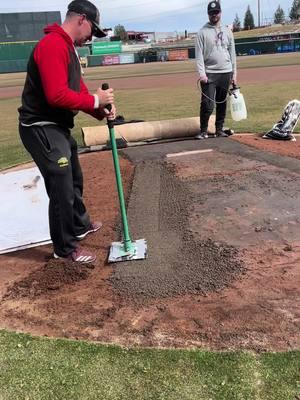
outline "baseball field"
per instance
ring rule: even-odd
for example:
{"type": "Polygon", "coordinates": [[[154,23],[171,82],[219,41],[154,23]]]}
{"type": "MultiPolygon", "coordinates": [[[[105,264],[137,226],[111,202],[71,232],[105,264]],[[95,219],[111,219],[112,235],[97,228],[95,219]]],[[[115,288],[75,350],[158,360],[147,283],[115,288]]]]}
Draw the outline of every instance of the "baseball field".
{"type": "MultiPolygon", "coordinates": [[[[249,118],[237,124],[228,117],[226,124],[237,132],[233,137],[201,141],[189,140],[128,148],[120,151],[120,161],[127,203],[129,223],[133,238],[147,238],[149,255],[146,260],[108,265],[107,256],[111,242],[120,239],[120,223],[111,152],[83,153],[81,160],[85,181],[85,200],[92,218],[103,221],[103,229],[85,239],[84,246],[97,253],[97,263],[91,268],[69,265],[53,259],[50,245],[2,255],[0,261],[0,399],[171,399],[204,400],[235,399],[282,400],[300,398],[300,341],[299,326],[300,274],[299,270],[300,250],[299,187],[300,143],[263,140],[260,136],[279,119],[286,102],[299,97],[300,76],[299,72],[300,54],[239,58],[239,83],[246,99],[249,118]]],[[[198,116],[199,95],[193,61],[86,69],[85,78],[90,90],[107,80],[115,90],[118,112],[127,119],[158,120],[198,116]]],[[[17,132],[17,110],[25,74],[0,75],[1,150],[0,169],[31,161],[20,144],[17,132]]],[[[98,122],[80,113],[73,133],[81,144],[81,126],[95,126],[98,122]]]]}

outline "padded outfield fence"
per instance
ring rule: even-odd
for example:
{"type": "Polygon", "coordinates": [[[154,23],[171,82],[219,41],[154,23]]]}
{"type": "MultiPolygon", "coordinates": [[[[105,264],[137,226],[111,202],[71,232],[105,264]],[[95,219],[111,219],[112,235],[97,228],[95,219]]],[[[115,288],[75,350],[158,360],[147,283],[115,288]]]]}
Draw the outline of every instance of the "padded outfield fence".
{"type": "MultiPolygon", "coordinates": [[[[94,45],[88,45],[78,49],[78,53],[83,62],[83,66],[92,67],[104,65],[110,65],[164,61],[175,61],[191,59],[195,58],[195,46],[191,41],[184,44],[169,46],[165,44],[149,47],[142,50],[130,52],[123,52],[121,42],[110,45],[114,42],[106,42],[102,43],[100,55],[99,48],[94,45]]],[[[261,37],[245,38],[236,39],[236,49],[237,55],[250,55],[295,52],[300,51],[300,33],[293,33],[291,34],[285,34],[261,37]]],[[[0,73],[18,72],[22,72],[26,71],[27,62],[31,52],[38,41],[4,42],[0,43],[0,73]]]]}

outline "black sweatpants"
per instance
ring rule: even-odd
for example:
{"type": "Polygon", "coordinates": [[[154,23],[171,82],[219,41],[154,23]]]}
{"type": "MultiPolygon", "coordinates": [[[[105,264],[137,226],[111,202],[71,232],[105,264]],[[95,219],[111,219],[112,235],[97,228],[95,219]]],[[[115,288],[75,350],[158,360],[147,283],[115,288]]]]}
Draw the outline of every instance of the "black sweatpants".
{"type": "Polygon", "coordinates": [[[227,101],[225,101],[227,96],[228,91],[232,78],[232,72],[228,73],[207,73],[208,83],[201,83],[202,95],[201,99],[200,112],[200,128],[201,132],[207,131],[209,119],[214,109],[215,102],[221,102],[221,104],[216,104],[216,130],[221,130],[223,127],[226,115],[227,101]]]}
{"type": "Polygon", "coordinates": [[[90,227],[90,219],[82,199],[83,187],[83,176],[79,161],[77,150],[77,144],[75,140],[71,135],[69,130],[55,125],[25,127],[19,124],[19,130],[21,139],[25,147],[30,154],[37,165],[44,179],[47,193],[49,197],[49,219],[50,233],[55,253],[60,256],[64,257],[70,254],[77,246],[76,236],[85,232],[90,227]]]}

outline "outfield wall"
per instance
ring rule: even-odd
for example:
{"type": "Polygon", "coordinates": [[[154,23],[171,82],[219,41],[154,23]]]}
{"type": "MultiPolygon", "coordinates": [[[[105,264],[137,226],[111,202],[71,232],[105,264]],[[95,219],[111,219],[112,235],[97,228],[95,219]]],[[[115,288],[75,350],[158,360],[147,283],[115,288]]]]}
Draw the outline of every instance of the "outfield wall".
{"type": "Polygon", "coordinates": [[[27,64],[29,56],[32,50],[35,46],[37,42],[35,41],[30,41],[28,42],[4,43],[0,43],[0,73],[17,72],[21,72],[26,71],[27,64]]]}
{"type": "Polygon", "coordinates": [[[250,55],[267,54],[278,53],[295,52],[300,51],[300,37],[294,37],[294,38],[271,40],[269,39],[261,40],[253,40],[249,39],[241,41],[236,41],[236,51],[237,55],[250,55]]]}
{"type": "MultiPolygon", "coordinates": [[[[14,42],[37,41],[44,35],[44,27],[54,23],[61,24],[61,15],[59,11],[31,12],[27,12],[5,13],[1,12],[1,5],[0,7],[0,43],[5,42],[14,42]]],[[[9,2],[2,0],[0,4],[5,3],[5,6],[9,6],[9,2]]]]}
{"type": "MultiPolygon", "coordinates": [[[[141,63],[161,61],[177,61],[191,59],[195,58],[195,47],[191,44],[170,47],[166,46],[152,46],[135,52],[123,51],[123,47],[120,42],[96,42],[90,45],[78,48],[78,52],[84,66],[91,67],[106,65],[113,65],[133,63],[141,63]]],[[[237,55],[250,55],[295,52],[300,51],[300,33],[294,33],[296,34],[251,38],[236,39],[236,51],[237,55]]],[[[31,52],[37,42],[35,41],[29,41],[27,42],[22,42],[0,43],[0,73],[17,72],[21,72],[26,71],[27,62],[31,52]]]]}

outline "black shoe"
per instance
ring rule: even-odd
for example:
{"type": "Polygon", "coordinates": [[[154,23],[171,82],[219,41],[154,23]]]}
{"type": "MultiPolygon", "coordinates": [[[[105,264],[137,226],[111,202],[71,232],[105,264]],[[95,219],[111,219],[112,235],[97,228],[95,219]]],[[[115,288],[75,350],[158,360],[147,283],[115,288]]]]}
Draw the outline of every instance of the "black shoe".
{"type": "Polygon", "coordinates": [[[224,129],[224,132],[229,136],[233,135],[234,134],[234,130],[233,130],[229,128],[228,129],[224,129]]]}
{"type": "Polygon", "coordinates": [[[221,129],[217,129],[216,132],[216,137],[227,137],[229,136],[226,132],[221,129]]]}

